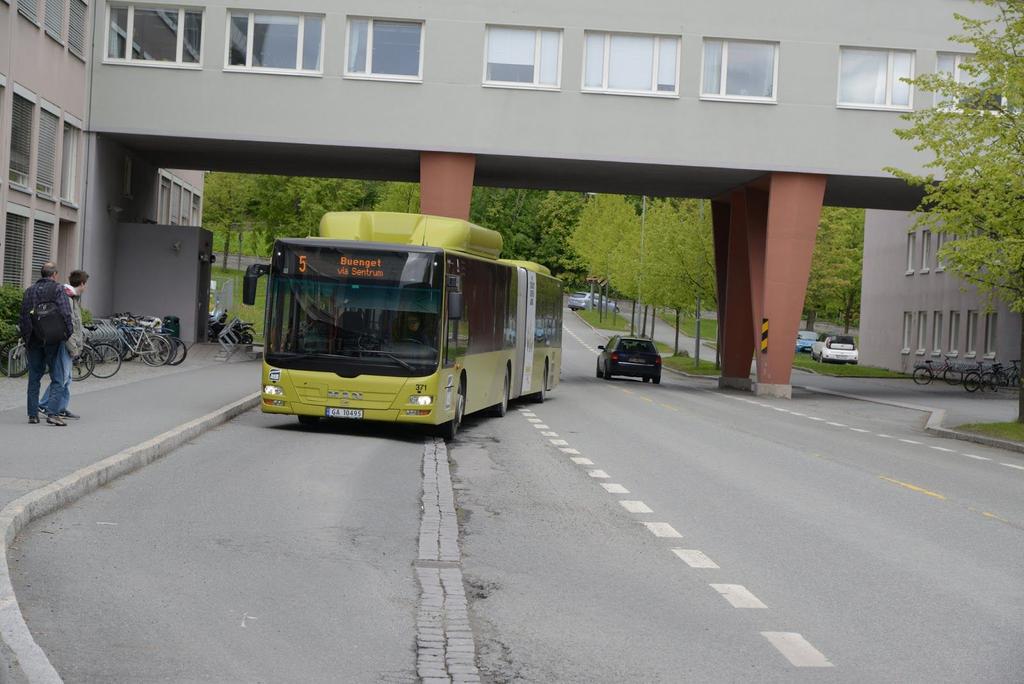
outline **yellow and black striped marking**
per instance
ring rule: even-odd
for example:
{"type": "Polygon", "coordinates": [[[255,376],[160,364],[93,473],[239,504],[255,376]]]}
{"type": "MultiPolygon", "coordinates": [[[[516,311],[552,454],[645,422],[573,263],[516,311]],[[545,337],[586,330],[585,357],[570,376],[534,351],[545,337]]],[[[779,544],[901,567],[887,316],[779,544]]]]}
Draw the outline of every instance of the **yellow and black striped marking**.
{"type": "Polygon", "coordinates": [[[768,338],[769,322],[767,318],[762,318],[761,334],[760,351],[763,353],[767,353],[768,349],[768,338]]]}

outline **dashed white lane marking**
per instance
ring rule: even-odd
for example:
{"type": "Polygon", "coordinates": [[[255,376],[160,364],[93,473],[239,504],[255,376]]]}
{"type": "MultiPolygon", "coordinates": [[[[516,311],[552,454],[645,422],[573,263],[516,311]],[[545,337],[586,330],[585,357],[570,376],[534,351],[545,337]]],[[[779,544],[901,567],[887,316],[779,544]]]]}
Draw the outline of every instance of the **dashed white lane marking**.
{"type": "Polygon", "coordinates": [[[838,427],[847,427],[846,425],[841,423],[828,421],[826,424],[831,426],[838,427]]]}
{"type": "Polygon", "coordinates": [[[627,494],[631,492],[620,484],[612,483],[602,483],[601,485],[608,493],[617,494],[627,494]]]}
{"type": "Polygon", "coordinates": [[[819,417],[811,416],[807,415],[809,416],[804,416],[809,419],[813,421],[824,422],[824,419],[819,417]]]}
{"type": "Polygon", "coordinates": [[[1011,468],[1020,470],[1024,470],[1024,466],[1014,464],[1006,463],[1001,463],[1001,465],[1011,468]]]}
{"type": "Polygon", "coordinates": [[[939,446],[930,446],[931,449],[943,452],[951,453],[955,453],[955,450],[939,446]]]}
{"type": "Polygon", "coordinates": [[[672,552],[686,563],[690,568],[696,568],[719,569],[718,565],[702,552],[698,550],[690,550],[678,548],[672,548],[672,552]]]}
{"type": "Polygon", "coordinates": [[[792,665],[799,667],[833,667],[832,663],[820,652],[815,648],[799,633],[781,632],[760,632],[792,665]]]}
{"type": "Polygon", "coordinates": [[[618,503],[629,512],[632,513],[640,513],[644,514],[653,512],[643,501],[629,501],[623,500],[618,503]]]}
{"type": "Polygon", "coordinates": [[[890,435],[882,433],[876,433],[876,436],[880,438],[887,439],[891,439],[894,438],[890,435]]]}
{"type": "Polygon", "coordinates": [[[860,433],[869,433],[870,431],[866,429],[854,427],[849,427],[850,430],[853,431],[860,433]]]}
{"type": "Polygon", "coordinates": [[[657,537],[668,538],[680,538],[683,536],[675,530],[670,524],[662,522],[644,522],[643,525],[653,534],[657,537]]]}
{"type": "Polygon", "coordinates": [[[918,441],[904,438],[899,438],[899,441],[905,443],[916,445],[922,445],[922,443],[918,441]]]}
{"type": "Polygon", "coordinates": [[[578,454],[580,453],[577,449],[568,447],[564,447],[560,449],[560,450],[565,453],[572,454],[578,454]]]}
{"type": "Polygon", "coordinates": [[[791,412],[787,409],[779,407],[770,407],[774,410],[780,412],[789,413],[791,412]]]}
{"type": "Polygon", "coordinates": [[[603,479],[607,479],[610,477],[605,471],[598,469],[592,470],[587,473],[591,478],[603,479]]]}
{"type": "Polygon", "coordinates": [[[791,415],[802,417],[806,417],[806,414],[801,413],[799,412],[793,411],[792,410],[791,415]]]}
{"type": "Polygon", "coordinates": [[[593,461],[591,459],[583,457],[572,457],[571,459],[575,464],[580,465],[593,465],[593,461]]]}
{"type": "Polygon", "coordinates": [[[537,417],[535,413],[531,411],[525,410],[521,410],[521,414],[525,417],[530,418],[537,417]]]}
{"type": "Polygon", "coordinates": [[[541,432],[542,436],[551,437],[557,437],[559,436],[557,432],[549,431],[543,431],[545,432],[541,432]]]}
{"type": "Polygon", "coordinates": [[[551,439],[549,440],[552,445],[559,446],[568,446],[568,442],[566,440],[560,439],[551,439]]]}
{"type": "Polygon", "coordinates": [[[737,608],[765,609],[768,607],[742,585],[728,584],[711,584],[710,586],[717,591],[732,605],[737,608]]]}
{"type": "Polygon", "coordinates": [[[963,455],[969,458],[981,461],[990,461],[991,458],[981,456],[973,454],[965,453],[963,455]]]}
{"type": "Polygon", "coordinates": [[[550,426],[547,425],[542,423],[532,425],[537,429],[544,430],[550,430],[550,426]]]}
{"type": "Polygon", "coordinates": [[[531,423],[542,423],[543,421],[542,419],[536,418],[527,418],[527,421],[531,423]]]}

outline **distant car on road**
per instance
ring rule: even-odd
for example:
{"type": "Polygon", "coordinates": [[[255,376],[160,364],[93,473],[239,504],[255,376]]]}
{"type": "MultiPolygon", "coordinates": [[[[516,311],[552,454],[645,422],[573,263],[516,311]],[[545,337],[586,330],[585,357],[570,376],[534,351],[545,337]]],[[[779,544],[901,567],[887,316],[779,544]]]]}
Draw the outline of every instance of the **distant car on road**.
{"type": "Polygon", "coordinates": [[[858,364],[859,356],[853,336],[822,334],[814,344],[811,353],[811,358],[824,363],[828,362],[858,364]]]}
{"type": "Polygon", "coordinates": [[[818,338],[818,334],[812,331],[799,331],[797,335],[795,350],[797,352],[812,352],[813,346],[818,338]]]}
{"type": "Polygon", "coordinates": [[[617,313],[619,310],[617,303],[613,300],[596,293],[592,296],[590,292],[576,292],[571,294],[568,300],[568,307],[574,311],[582,309],[596,309],[600,307],[602,302],[606,301],[608,309],[617,313]]]}
{"type": "Polygon", "coordinates": [[[598,346],[601,351],[597,362],[596,377],[611,380],[614,375],[634,377],[641,377],[644,382],[652,381],[656,384],[660,384],[661,377],[662,359],[652,341],[641,338],[613,336],[605,346],[598,346]]]}

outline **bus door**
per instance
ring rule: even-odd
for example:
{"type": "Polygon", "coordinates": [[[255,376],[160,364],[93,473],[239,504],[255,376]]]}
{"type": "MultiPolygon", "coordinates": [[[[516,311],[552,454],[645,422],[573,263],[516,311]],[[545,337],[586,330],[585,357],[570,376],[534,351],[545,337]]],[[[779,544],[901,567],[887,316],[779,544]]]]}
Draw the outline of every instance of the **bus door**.
{"type": "Polygon", "coordinates": [[[535,273],[520,267],[518,276],[519,280],[517,318],[518,329],[522,333],[518,336],[516,353],[522,370],[522,382],[519,395],[531,393],[533,369],[536,326],[537,284],[535,273]]]}

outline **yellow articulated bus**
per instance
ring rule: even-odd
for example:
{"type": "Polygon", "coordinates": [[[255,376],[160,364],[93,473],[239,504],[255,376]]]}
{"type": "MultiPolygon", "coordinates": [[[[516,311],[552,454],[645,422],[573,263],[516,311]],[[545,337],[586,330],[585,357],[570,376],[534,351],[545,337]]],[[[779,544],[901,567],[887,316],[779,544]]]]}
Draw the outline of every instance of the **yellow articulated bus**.
{"type": "Polygon", "coordinates": [[[244,280],[244,302],[254,304],[257,278],[268,273],[261,409],[266,413],[296,415],[303,425],[327,418],[398,422],[440,427],[441,435],[453,440],[465,415],[485,410],[503,417],[511,399],[528,395],[539,402],[558,384],[561,364],[562,285],[545,267],[533,263],[499,259],[502,242],[500,234],[460,220],[426,215],[377,212],[336,212],[322,217],[319,237],[276,240],[270,265],[250,265],[244,280]]]}

